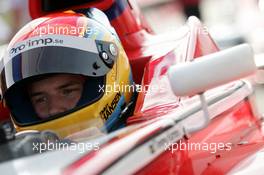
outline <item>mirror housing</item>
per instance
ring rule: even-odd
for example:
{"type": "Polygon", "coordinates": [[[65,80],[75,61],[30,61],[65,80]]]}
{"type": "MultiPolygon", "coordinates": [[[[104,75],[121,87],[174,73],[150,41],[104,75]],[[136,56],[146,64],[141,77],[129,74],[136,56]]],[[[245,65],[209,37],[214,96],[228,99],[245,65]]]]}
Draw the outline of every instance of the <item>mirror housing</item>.
{"type": "Polygon", "coordinates": [[[208,55],[203,56],[194,60],[194,61],[176,65],[170,67],[168,71],[168,75],[171,86],[173,91],[176,96],[190,96],[203,93],[205,91],[238,79],[243,78],[250,75],[254,73],[257,69],[256,65],[254,61],[254,56],[252,48],[247,44],[242,44],[219,52],[208,55]]]}

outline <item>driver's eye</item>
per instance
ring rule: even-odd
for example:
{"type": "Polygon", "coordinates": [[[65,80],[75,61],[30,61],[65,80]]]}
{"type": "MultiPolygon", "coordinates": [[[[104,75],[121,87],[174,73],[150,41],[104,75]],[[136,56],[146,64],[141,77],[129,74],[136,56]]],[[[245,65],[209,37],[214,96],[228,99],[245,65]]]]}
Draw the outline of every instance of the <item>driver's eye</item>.
{"type": "Polygon", "coordinates": [[[33,104],[42,104],[47,103],[48,99],[46,96],[41,96],[37,97],[33,97],[32,100],[33,104]]]}
{"type": "Polygon", "coordinates": [[[63,88],[62,93],[64,96],[68,96],[72,94],[75,90],[73,89],[64,89],[63,88]]]}
{"type": "Polygon", "coordinates": [[[67,97],[68,96],[75,96],[73,95],[77,94],[82,91],[81,87],[77,86],[75,87],[70,88],[62,89],[61,94],[62,92],[62,95],[67,97]]]}

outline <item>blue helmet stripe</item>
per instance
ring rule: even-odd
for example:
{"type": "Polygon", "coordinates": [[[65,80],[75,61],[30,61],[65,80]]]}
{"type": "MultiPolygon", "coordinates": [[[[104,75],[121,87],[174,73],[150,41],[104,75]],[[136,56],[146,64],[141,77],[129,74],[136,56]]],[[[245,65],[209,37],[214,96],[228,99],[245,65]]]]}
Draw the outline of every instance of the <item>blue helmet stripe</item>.
{"type": "Polygon", "coordinates": [[[17,55],[12,61],[12,73],[14,82],[16,82],[22,79],[22,75],[21,64],[21,55],[17,55]]]}
{"type": "Polygon", "coordinates": [[[128,5],[127,1],[121,0],[116,0],[109,9],[108,9],[104,11],[110,21],[116,18],[121,15],[128,5]]]}

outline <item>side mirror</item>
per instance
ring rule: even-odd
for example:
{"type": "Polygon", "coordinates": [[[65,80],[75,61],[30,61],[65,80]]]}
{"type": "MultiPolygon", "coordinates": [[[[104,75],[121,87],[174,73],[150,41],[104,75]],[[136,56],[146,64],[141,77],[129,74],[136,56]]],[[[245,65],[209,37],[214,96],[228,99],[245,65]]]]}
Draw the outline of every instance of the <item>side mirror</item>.
{"type": "Polygon", "coordinates": [[[201,106],[204,114],[204,119],[200,125],[185,128],[187,134],[197,131],[206,127],[210,120],[210,115],[208,109],[207,103],[203,93],[207,90],[247,76],[253,74],[257,69],[256,65],[254,61],[254,56],[253,51],[248,44],[243,44],[238,46],[215,53],[201,57],[191,62],[186,63],[173,66],[169,68],[168,73],[170,83],[173,91],[176,96],[190,96],[198,94],[200,98],[201,102],[201,106]]]}
{"type": "Polygon", "coordinates": [[[257,69],[256,65],[254,61],[254,56],[253,51],[248,44],[243,44],[238,46],[215,53],[209,55],[203,56],[193,61],[177,65],[171,66],[168,72],[169,80],[173,91],[176,96],[189,96],[199,94],[204,92],[210,89],[247,76],[253,74],[257,69]]]}

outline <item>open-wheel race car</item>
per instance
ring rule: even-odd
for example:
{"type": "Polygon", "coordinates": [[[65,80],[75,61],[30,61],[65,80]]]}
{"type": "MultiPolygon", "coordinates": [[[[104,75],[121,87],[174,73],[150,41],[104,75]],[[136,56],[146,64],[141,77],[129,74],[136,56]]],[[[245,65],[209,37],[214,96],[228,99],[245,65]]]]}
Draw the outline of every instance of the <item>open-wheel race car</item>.
{"type": "MultiPolygon", "coordinates": [[[[75,141],[68,139],[62,139],[50,130],[38,131],[26,130],[12,134],[12,127],[5,123],[1,129],[0,162],[0,170],[5,174],[54,174],[71,175],[94,174],[223,174],[261,174],[263,169],[262,162],[264,145],[262,123],[264,110],[262,99],[263,88],[257,78],[261,78],[261,64],[256,65],[253,52],[249,45],[245,44],[225,50],[220,51],[208,32],[198,19],[194,17],[190,17],[185,25],[174,32],[161,34],[154,34],[143,17],[134,1],[130,0],[80,0],[60,2],[49,0],[42,0],[38,1],[30,0],[30,11],[32,19],[62,11],[71,10],[97,18],[100,9],[105,13],[117,33],[128,56],[136,86],[134,86],[138,92],[134,110],[131,116],[126,119],[126,127],[107,133],[100,133],[96,130],[89,128],[74,135],[75,141]],[[50,150],[47,144],[53,145],[50,150]],[[92,132],[96,136],[90,137],[92,132]],[[71,145],[70,149],[67,145],[71,145]]],[[[105,115],[111,114],[111,108],[105,108],[105,115]]],[[[7,114],[6,110],[1,115],[7,114]]]]}

